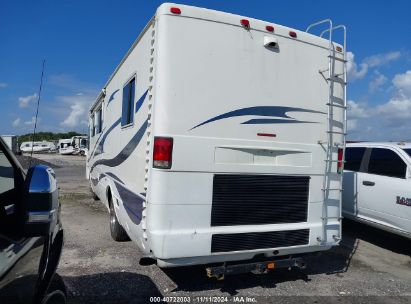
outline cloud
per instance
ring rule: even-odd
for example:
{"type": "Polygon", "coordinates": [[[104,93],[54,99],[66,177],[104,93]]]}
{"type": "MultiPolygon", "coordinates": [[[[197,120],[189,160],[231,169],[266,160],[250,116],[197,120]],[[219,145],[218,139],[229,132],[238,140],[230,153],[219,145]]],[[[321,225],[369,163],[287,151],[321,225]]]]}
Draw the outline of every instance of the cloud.
{"type": "Polygon", "coordinates": [[[347,122],[347,130],[349,131],[353,131],[357,129],[358,127],[358,120],[356,119],[348,119],[347,122]]]}
{"type": "Polygon", "coordinates": [[[83,119],[86,111],[85,106],[82,102],[77,102],[70,106],[71,110],[71,111],[64,121],[60,124],[63,126],[72,128],[77,126],[81,123],[85,124],[83,119]]]}
{"type": "Polygon", "coordinates": [[[398,89],[400,94],[405,95],[409,97],[411,97],[411,70],[409,70],[404,73],[405,74],[398,74],[394,76],[393,81],[392,81],[394,86],[398,89]]]}
{"type": "Polygon", "coordinates": [[[352,100],[349,100],[347,103],[348,109],[348,113],[347,115],[351,118],[365,118],[369,117],[369,112],[368,108],[366,104],[358,103],[352,100]]]}
{"type": "Polygon", "coordinates": [[[373,79],[371,81],[369,84],[369,90],[370,92],[374,92],[378,89],[388,81],[388,78],[384,76],[384,75],[377,72],[376,75],[377,76],[373,79]]]}
{"type": "MultiPolygon", "coordinates": [[[[30,126],[30,125],[34,125],[35,123],[35,117],[33,117],[35,116],[31,117],[31,120],[25,121],[24,124],[30,126]]],[[[37,120],[37,125],[41,120],[39,117],[37,120]]]]}
{"type": "Polygon", "coordinates": [[[37,99],[38,95],[35,93],[32,95],[31,95],[23,97],[19,97],[18,99],[20,108],[24,108],[28,107],[31,102],[35,102],[37,99]]]}
{"type": "Polygon", "coordinates": [[[390,52],[382,54],[378,54],[370,56],[366,58],[365,58],[363,62],[369,66],[367,67],[376,67],[384,65],[396,60],[400,58],[401,54],[398,50],[394,52],[390,52]]]}
{"type": "Polygon", "coordinates": [[[367,74],[368,70],[368,65],[364,63],[360,63],[359,67],[355,61],[355,57],[354,53],[350,52],[347,52],[347,78],[352,81],[356,79],[360,79],[364,77],[367,74]]]}
{"type": "Polygon", "coordinates": [[[388,64],[393,61],[398,60],[402,55],[400,51],[392,51],[392,52],[377,54],[367,57],[359,64],[355,62],[355,55],[351,52],[347,52],[347,76],[350,81],[354,81],[355,80],[364,78],[370,69],[379,67],[388,64]]]}
{"type": "Polygon", "coordinates": [[[398,124],[400,119],[401,120],[405,119],[407,120],[411,118],[411,99],[410,99],[404,98],[406,99],[392,99],[388,101],[388,102],[377,107],[377,110],[379,114],[383,115],[384,119],[387,121],[395,121],[395,124],[398,124]]]}
{"type": "Polygon", "coordinates": [[[0,82],[0,88],[4,88],[8,87],[8,84],[4,82],[0,82]]]}
{"type": "Polygon", "coordinates": [[[359,125],[359,120],[361,119],[368,118],[370,115],[370,110],[366,104],[361,103],[357,103],[353,100],[349,100],[348,102],[347,100],[347,108],[348,106],[347,113],[347,127],[348,131],[352,131],[357,129],[359,125]]]}
{"type": "Polygon", "coordinates": [[[393,89],[391,97],[384,103],[373,107],[365,103],[359,103],[351,100],[347,102],[348,108],[347,119],[348,117],[348,123],[347,127],[349,132],[348,138],[352,140],[411,140],[411,70],[398,74],[392,78],[393,89]]]}
{"type": "Polygon", "coordinates": [[[20,118],[16,118],[12,123],[12,127],[16,128],[20,126],[21,122],[21,119],[20,118]]]}
{"type": "Polygon", "coordinates": [[[69,108],[64,112],[68,114],[66,114],[64,120],[59,124],[63,127],[72,128],[83,126],[86,126],[88,123],[87,111],[89,107],[93,102],[96,95],[92,95],[80,93],[69,96],[59,96],[57,100],[69,108]]]}

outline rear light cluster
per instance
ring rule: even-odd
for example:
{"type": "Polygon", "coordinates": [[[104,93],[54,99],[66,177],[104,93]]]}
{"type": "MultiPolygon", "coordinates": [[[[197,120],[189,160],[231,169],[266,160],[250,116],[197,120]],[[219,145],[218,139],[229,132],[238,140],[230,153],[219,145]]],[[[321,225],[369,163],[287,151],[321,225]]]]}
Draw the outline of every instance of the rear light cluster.
{"type": "Polygon", "coordinates": [[[338,158],[337,167],[337,171],[340,175],[342,173],[343,165],[343,149],[338,149],[338,158]]]}
{"type": "Polygon", "coordinates": [[[154,138],[153,161],[153,167],[155,168],[166,169],[170,169],[172,165],[172,158],[173,142],[173,138],[163,137],[156,137],[154,138]]]}

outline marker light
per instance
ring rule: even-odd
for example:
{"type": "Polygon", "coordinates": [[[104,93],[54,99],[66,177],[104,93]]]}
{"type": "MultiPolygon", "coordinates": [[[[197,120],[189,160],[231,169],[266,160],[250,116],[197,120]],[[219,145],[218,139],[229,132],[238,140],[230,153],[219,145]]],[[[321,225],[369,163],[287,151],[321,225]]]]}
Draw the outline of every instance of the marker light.
{"type": "Polygon", "coordinates": [[[250,26],[249,20],[245,19],[241,19],[240,21],[241,25],[247,28],[250,26]]]}
{"type": "Polygon", "coordinates": [[[342,47],[338,46],[337,45],[336,49],[338,52],[342,52],[342,47]]]}
{"type": "Polygon", "coordinates": [[[181,12],[180,8],[175,7],[171,7],[170,10],[171,13],[176,14],[181,14],[181,12]]]}
{"type": "Polygon", "coordinates": [[[343,163],[343,149],[338,149],[338,158],[337,167],[337,171],[340,175],[342,173],[343,163]]]}
{"type": "Polygon", "coordinates": [[[153,167],[156,168],[166,169],[170,169],[172,164],[172,158],[173,140],[172,138],[160,137],[155,137],[154,141],[153,158],[153,167]]]}
{"type": "Polygon", "coordinates": [[[297,36],[296,32],[292,31],[289,32],[290,37],[297,38],[297,36]]]}
{"type": "Polygon", "coordinates": [[[274,27],[269,25],[267,25],[266,28],[267,31],[272,32],[274,31],[274,27]]]}

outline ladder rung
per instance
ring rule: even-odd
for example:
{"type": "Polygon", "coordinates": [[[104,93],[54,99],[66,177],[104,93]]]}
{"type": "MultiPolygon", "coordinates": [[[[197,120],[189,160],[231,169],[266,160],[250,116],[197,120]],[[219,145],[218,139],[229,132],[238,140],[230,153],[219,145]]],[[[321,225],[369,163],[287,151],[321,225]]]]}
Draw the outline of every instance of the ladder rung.
{"type": "Polygon", "coordinates": [[[339,98],[335,96],[331,96],[331,98],[330,98],[332,102],[332,103],[336,104],[343,105],[345,104],[344,100],[341,98],[339,98]]]}
{"type": "Polygon", "coordinates": [[[338,108],[347,109],[347,108],[348,107],[344,106],[338,104],[328,103],[325,105],[329,106],[338,107],[338,108]]]}
{"type": "Polygon", "coordinates": [[[328,81],[337,82],[341,84],[345,85],[348,83],[344,82],[344,80],[338,77],[330,77],[332,78],[327,78],[328,81]]]}
{"type": "Polygon", "coordinates": [[[330,188],[328,189],[322,189],[322,191],[327,191],[325,190],[332,191],[343,191],[343,189],[341,188],[330,188]]]}
{"type": "Polygon", "coordinates": [[[338,134],[345,135],[347,134],[343,132],[333,131],[327,131],[327,133],[332,134],[338,134]]]}
{"type": "Polygon", "coordinates": [[[343,58],[341,58],[334,56],[330,56],[330,55],[327,57],[334,59],[338,61],[345,62],[346,62],[348,61],[343,58]]]}

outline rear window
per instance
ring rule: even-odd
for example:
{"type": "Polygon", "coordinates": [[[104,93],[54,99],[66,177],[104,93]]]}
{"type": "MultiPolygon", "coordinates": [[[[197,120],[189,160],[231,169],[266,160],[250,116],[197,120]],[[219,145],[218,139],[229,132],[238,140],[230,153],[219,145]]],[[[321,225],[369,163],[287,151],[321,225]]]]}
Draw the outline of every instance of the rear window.
{"type": "Polygon", "coordinates": [[[346,160],[344,167],[345,170],[358,171],[360,170],[362,159],[366,149],[361,147],[349,147],[351,148],[346,148],[345,155],[345,162],[346,160]]]}
{"type": "Polygon", "coordinates": [[[393,177],[401,178],[405,178],[406,170],[406,165],[402,159],[400,158],[398,154],[391,150],[382,148],[373,148],[371,153],[370,158],[368,169],[368,173],[393,177]]]}

